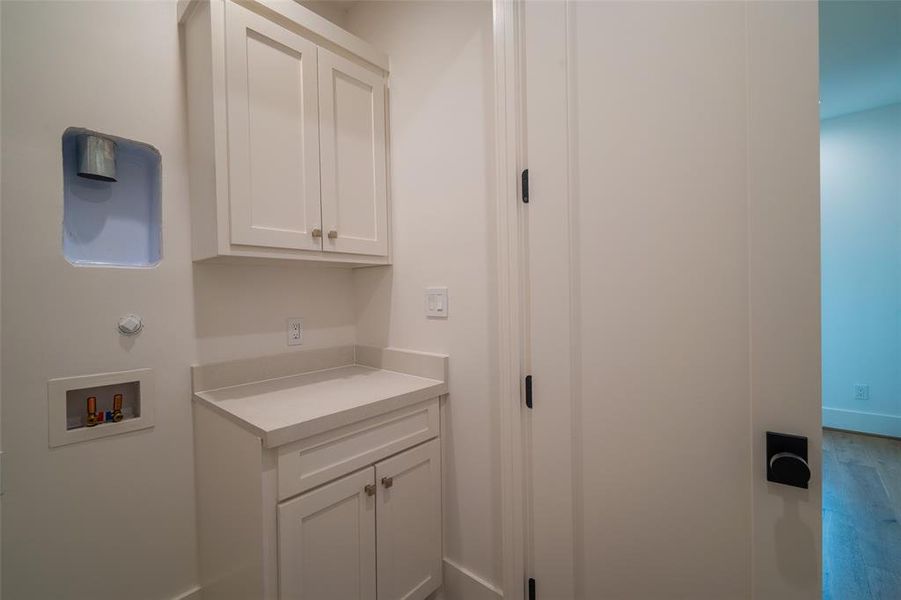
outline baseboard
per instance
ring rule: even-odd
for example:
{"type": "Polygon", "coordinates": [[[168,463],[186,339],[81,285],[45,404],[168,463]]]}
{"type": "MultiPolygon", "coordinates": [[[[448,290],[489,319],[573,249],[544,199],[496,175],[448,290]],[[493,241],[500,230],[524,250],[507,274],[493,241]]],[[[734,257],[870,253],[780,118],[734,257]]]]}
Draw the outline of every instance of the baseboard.
{"type": "MultiPolygon", "coordinates": [[[[491,583],[467,569],[445,558],[443,568],[443,583],[442,587],[435,596],[435,600],[503,600],[503,594],[501,590],[491,583]]],[[[202,600],[202,589],[198,586],[174,598],[173,600],[202,600]]]]}
{"type": "Polygon", "coordinates": [[[892,437],[901,438],[901,416],[823,407],[822,423],[824,427],[892,437]]]}
{"type": "Polygon", "coordinates": [[[445,558],[443,570],[443,586],[436,596],[436,600],[502,600],[503,596],[502,591],[494,585],[471,571],[445,558]]]}
{"type": "Polygon", "coordinates": [[[200,586],[195,586],[194,588],[175,597],[173,600],[202,600],[202,590],[200,586]]]}

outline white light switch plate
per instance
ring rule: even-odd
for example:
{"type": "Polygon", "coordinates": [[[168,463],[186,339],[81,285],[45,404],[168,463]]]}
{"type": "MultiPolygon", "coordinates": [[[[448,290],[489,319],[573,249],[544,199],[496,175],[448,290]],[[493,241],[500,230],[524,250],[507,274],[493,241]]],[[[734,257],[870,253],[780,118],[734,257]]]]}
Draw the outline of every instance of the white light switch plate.
{"type": "Polygon", "coordinates": [[[448,318],[448,293],[446,287],[433,287],[425,289],[425,314],[427,317],[448,318]]]}
{"type": "Polygon", "coordinates": [[[303,345],[303,324],[302,319],[298,318],[287,319],[287,346],[303,345]]]}

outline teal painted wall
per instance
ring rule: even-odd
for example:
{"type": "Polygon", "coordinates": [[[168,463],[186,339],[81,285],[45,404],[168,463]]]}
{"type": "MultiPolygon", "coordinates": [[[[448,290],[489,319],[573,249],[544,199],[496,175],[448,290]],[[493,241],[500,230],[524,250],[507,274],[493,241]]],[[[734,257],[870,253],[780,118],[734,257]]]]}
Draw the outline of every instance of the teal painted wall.
{"type": "Polygon", "coordinates": [[[824,425],[901,437],[901,103],[821,121],[821,132],[823,393],[824,425]],[[854,399],[854,384],[869,384],[869,400],[854,399]]]}

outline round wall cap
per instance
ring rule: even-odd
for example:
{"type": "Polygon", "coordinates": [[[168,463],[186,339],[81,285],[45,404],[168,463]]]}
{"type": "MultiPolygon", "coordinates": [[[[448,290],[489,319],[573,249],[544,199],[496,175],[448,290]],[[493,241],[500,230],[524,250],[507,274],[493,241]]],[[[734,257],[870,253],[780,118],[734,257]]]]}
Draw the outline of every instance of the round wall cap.
{"type": "Polygon", "coordinates": [[[143,322],[140,316],[133,314],[127,314],[119,319],[118,324],[118,330],[122,335],[131,336],[137,335],[143,328],[143,322]]]}

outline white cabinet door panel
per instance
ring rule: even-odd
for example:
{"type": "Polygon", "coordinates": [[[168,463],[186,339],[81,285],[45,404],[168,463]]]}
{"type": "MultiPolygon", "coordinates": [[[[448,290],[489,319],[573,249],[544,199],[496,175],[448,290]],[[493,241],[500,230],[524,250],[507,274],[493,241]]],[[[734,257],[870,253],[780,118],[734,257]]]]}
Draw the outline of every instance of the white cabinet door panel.
{"type": "Polygon", "coordinates": [[[279,248],[321,250],[321,237],[313,237],[313,228],[320,228],[319,147],[317,81],[317,45],[233,2],[226,2],[226,48],[229,188],[229,206],[231,221],[231,243],[279,248]]]}
{"type": "Polygon", "coordinates": [[[442,584],[440,442],[436,439],[376,464],[376,476],[378,491],[377,527],[378,531],[378,600],[422,600],[442,584]]]}
{"type": "Polygon", "coordinates": [[[376,600],[376,523],[375,496],[367,495],[365,487],[374,483],[372,466],[278,505],[279,556],[279,600],[376,600]]]}
{"type": "Polygon", "coordinates": [[[323,228],[326,232],[333,232],[324,239],[323,246],[327,251],[385,256],[388,251],[385,86],[383,77],[342,57],[320,48],[318,56],[323,228]]]}

